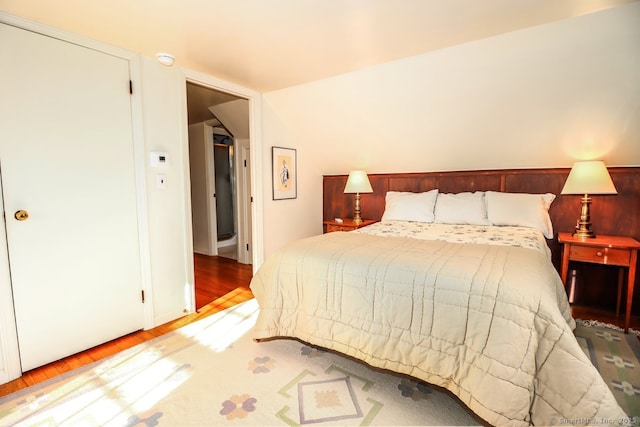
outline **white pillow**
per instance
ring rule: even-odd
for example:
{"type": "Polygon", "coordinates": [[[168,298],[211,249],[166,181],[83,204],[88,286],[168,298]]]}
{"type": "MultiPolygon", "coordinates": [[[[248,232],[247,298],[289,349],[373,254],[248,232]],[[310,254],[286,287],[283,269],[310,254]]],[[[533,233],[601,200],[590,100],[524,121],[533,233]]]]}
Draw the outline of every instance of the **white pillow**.
{"type": "Polygon", "coordinates": [[[550,193],[542,194],[514,193],[507,193],[487,191],[485,195],[488,218],[493,225],[499,225],[522,226],[535,228],[541,231],[547,239],[553,239],[553,228],[548,212],[550,206],[556,196],[550,193]]]}
{"type": "Polygon", "coordinates": [[[434,221],[434,207],[439,190],[435,189],[425,192],[418,193],[390,191],[386,193],[385,200],[385,210],[381,221],[390,220],[399,220],[423,222],[429,223],[434,221]]]}
{"type": "Polygon", "coordinates": [[[484,192],[463,192],[461,193],[439,193],[436,201],[435,210],[435,218],[434,222],[438,223],[453,224],[491,225],[488,219],[484,192]]]}

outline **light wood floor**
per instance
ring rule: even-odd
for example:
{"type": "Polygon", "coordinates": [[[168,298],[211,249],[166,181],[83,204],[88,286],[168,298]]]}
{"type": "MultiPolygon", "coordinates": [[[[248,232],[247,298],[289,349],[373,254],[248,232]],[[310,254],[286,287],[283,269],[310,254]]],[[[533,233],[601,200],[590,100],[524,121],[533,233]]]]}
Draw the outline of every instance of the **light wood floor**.
{"type": "Polygon", "coordinates": [[[234,260],[222,257],[209,257],[195,254],[196,312],[149,330],[145,330],[136,332],[49,364],[24,373],[20,378],[0,386],[0,396],[6,395],[54,377],[71,370],[92,363],[149,340],[179,328],[185,325],[245,301],[253,297],[249,285],[252,275],[252,266],[238,263],[234,260]]]}
{"type": "MultiPolygon", "coordinates": [[[[21,377],[0,387],[0,397],[46,380],[71,370],[94,362],[136,345],[172,331],[192,322],[252,298],[253,296],[248,286],[252,276],[252,266],[238,263],[234,260],[222,257],[211,257],[195,254],[196,312],[150,330],[136,332],[80,353],[27,372],[21,377]]],[[[577,306],[572,306],[572,315],[577,318],[598,320],[624,327],[624,315],[617,316],[609,311],[577,306]]],[[[640,331],[640,316],[632,316],[630,327],[640,331]]]]}

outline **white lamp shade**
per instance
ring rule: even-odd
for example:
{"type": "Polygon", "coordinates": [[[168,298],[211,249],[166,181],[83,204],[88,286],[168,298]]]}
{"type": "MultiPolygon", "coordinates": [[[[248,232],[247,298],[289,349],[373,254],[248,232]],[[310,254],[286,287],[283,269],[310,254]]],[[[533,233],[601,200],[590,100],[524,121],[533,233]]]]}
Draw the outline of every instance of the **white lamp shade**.
{"type": "Polygon", "coordinates": [[[614,185],[606,167],[603,161],[581,161],[575,163],[572,168],[560,194],[618,194],[614,185]]]}
{"type": "Polygon", "coordinates": [[[350,172],[344,191],[344,193],[369,193],[373,192],[370,182],[366,173],[364,170],[355,170],[350,172]]]}

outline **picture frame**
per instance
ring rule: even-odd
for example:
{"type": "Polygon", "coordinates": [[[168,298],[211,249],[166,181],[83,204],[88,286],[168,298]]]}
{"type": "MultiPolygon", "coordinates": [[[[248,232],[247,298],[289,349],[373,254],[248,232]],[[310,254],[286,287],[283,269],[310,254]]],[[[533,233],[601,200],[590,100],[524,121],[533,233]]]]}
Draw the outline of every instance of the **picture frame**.
{"type": "Polygon", "coordinates": [[[297,198],[297,154],[295,149],[282,147],[272,146],[272,190],[273,200],[278,200],[293,199],[297,198]]]}

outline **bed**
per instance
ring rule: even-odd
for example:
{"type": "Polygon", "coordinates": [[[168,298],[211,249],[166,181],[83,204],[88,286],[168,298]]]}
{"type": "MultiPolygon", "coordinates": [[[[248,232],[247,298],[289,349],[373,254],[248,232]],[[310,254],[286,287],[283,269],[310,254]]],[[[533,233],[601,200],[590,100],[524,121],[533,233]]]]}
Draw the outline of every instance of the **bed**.
{"type": "Polygon", "coordinates": [[[481,418],[493,425],[535,425],[600,423],[604,419],[614,422],[625,417],[614,397],[581,348],[571,331],[575,327],[562,283],[552,263],[547,239],[554,237],[548,210],[555,197],[551,194],[519,194],[489,191],[452,194],[432,190],[423,192],[387,192],[383,217],[378,223],[353,231],[324,234],[294,242],[268,257],[253,278],[251,288],[261,308],[253,337],[257,339],[292,337],[349,355],[373,366],[405,374],[448,389],[481,418]]]}

